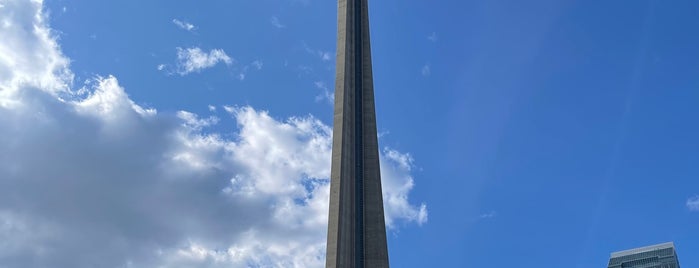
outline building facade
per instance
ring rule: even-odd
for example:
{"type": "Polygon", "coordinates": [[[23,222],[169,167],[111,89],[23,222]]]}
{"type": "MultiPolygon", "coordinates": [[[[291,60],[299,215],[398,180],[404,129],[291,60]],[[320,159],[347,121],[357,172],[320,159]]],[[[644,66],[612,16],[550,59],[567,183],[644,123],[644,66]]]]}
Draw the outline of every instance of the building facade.
{"type": "Polygon", "coordinates": [[[649,246],[612,253],[608,264],[608,268],[680,268],[678,259],[673,242],[649,246]]]}

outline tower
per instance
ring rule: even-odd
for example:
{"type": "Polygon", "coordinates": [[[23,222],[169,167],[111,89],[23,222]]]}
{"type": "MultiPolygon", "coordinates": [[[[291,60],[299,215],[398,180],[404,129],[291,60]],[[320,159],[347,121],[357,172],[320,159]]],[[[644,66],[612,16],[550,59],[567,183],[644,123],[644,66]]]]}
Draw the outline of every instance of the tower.
{"type": "Polygon", "coordinates": [[[388,255],[381,185],[372,71],[367,0],[338,0],[338,32],[332,158],[329,214],[327,244],[326,267],[373,267],[388,267],[388,255]]]}

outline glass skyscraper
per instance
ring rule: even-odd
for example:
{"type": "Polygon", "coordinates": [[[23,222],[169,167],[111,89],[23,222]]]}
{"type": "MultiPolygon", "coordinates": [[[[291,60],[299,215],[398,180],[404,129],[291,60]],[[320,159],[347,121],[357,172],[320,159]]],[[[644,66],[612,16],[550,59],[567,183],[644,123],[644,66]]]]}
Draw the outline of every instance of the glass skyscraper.
{"type": "Polygon", "coordinates": [[[608,268],[680,268],[679,262],[677,256],[674,245],[672,242],[649,246],[612,253],[609,261],[608,268]]]}

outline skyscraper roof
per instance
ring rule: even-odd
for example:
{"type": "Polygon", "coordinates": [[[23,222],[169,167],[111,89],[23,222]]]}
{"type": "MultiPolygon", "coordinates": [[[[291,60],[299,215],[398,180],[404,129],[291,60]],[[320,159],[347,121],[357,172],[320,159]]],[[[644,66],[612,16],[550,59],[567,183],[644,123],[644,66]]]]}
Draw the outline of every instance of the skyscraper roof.
{"type": "Polygon", "coordinates": [[[674,243],[673,242],[669,242],[665,243],[648,246],[632,249],[615,252],[611,253],[611,257],[613,258],[623,256],[645,252],[662,249],[670,248],[674,248],[674,243]]]}

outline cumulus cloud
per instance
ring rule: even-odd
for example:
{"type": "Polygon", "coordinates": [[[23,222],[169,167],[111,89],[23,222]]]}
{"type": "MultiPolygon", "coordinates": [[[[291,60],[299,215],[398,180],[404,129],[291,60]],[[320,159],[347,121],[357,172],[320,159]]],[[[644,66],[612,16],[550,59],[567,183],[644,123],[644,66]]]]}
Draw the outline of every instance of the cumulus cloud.
{"type": "Polygon", "coordinates": [[[221,62],[225,63],[227,65],[231,65],[234,61],[221,49],[212,49],[207,53],[198,47],[184,48],[177,47],[177,72],[181,75],[186,75],[193,72],[199,72],[204,69],[212,67],[221,62]]]}
{"type": "Polygon", "coordinates": [[[197,27],[190,23],[185,21],[182,21],[175,19],[172,20],[173,24],[174,24],[180,28],[190,32],[195,30],[196,28],[197,27]]]}
{"type": "Polygon", "coordinates": [[[17,94],[19,89],[23,87],[37,87],[56,95],[68,92],[73,75],[68,68],[70,60],[63,56],[58,49],[58,45],[50,29],[46,27],[33,27],[37,25],[45,25],[47,18],[38,11],[42,8],[42,3],[38,1],[3,1],[3,6],[0,10],[0,48],[0,107],[7,107],[19,104],[13,96],[17,94]]]}
{"type": "MultiPolygon", "coordinates": [[[[231,134],[205,130],[219,123],[218,117],[202,117],[192,112],[161,113],[133,102],[115,76],[95,77],[77,91],[71,91],[73,77],[68,60],[62,53],[46,24],[40,1],[4,1],[0,16],[18,27],[1,28],[0,53],[0,149],[0,267],[322,267],[324,263],[326,225],[328,208],[331,128],[312,116],[276,119],[267,112],[248,107],[223,106],[228,115],[236,121],[236,128],[231,134]]],[[[381,153],[382,175],[387,226],[395,228],[397,222],[424,223],[427,219],[426,205],[412,206],[407,198],[414,185],[411,169],[413,160],[410,155],[386,147],[381,153]]]]}
{"type": "Polygon", "coordinates": [[[692,211],[699,211],[699,195],[690,198],[686,201],[686,205],[689,210],[692,211]]]}
{"type": "Polygon", "coordinates": [[[384,202],[386,218],[386,225],[393,228],[395,220],[400,219],[404,219],[422,224],[426,222],[428,218],[428,214],[426,204],[422,204],[418,207],[411,205],[408,201],[408,196],[414,185],[414,181],[411,172],[414,160],[410,154],[404,153],[385,147],[380,156],[380,160],[384,202]]]}

